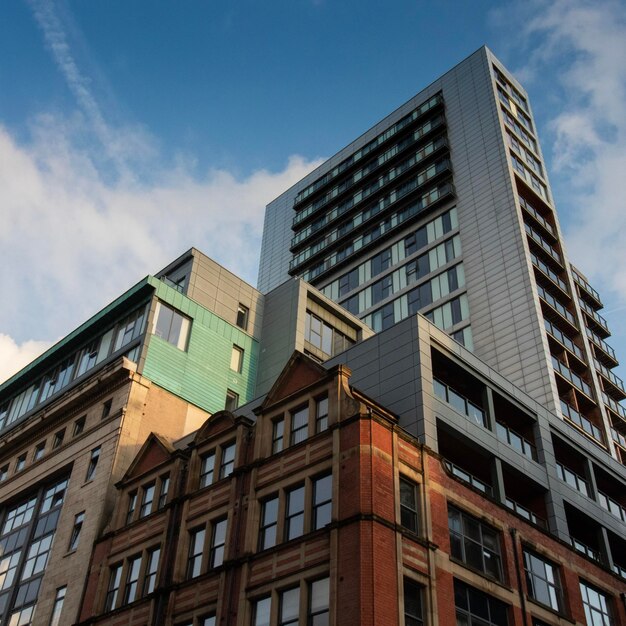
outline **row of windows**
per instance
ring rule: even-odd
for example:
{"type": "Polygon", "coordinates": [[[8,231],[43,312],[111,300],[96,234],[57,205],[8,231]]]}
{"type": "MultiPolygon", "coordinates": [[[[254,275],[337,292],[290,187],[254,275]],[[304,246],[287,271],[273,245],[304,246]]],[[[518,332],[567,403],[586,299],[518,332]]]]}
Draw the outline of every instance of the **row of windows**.
{"type": "Polygon", "coordinates": [[[272,454],[278,453],[287,448],[303,441],[309,437],[328,429],[328,397],[324,395],[313,400],[272,420],[272,454]]]}
{"type": "Polygon", "coordinates": [[[142,486],[140,490],[135,490],[129,493],[128,507],[126,517],[126,524],[150,515],[153,512],[159,510],[164,507],[167,501],[170,483],[170,479],[169,474],[165,474],[158,479],[142,486]],[[141,499],[138,495],[141,494],[141,499]],[[139,507],[137,506],[140,501],[139,507]]]}
{"type": "MultiPolygon", "coordinates": [[[[32,453],[31,462],[34,463],[42,459],[46,452],[47,441],[45,440],[38,443],[35,447],[32,453]]],[[[26,466],[29,454],[28,452],[24,452],[16,458],[12,473],[16,474],[24,470],[26,466]]],[[[63,428],[55,433],[52,439],[51,450],[56,450],[62,446],[67,429],[63,428]]],[[[72,436],[75,437],[81,434],[84,430],[86,422],[86,416],[82,416],[75,421],[72,430],[72,436]]],[[[9,477],[10,464],[8,463],[0,467],[0,482],[5,481],[9,477]]],[[[102,413],[102,420],[110,415],[112,400],[108,400],[103,404],[102,413]]]]}
{"type": "MultiPolygon", "coordinates": [[[[309,282],[322,273],[344,260],[354,253],[404,224],[426,210],[439,201],[451,195],[454,191],[451,183],[447,182],[438,185],[420,196],[416,201],[393,213],[388,217],[348,243],[344,246],[302,273],[303,279],[309,282]]],[[[292,271],[295,265],[293,261],[289,264],[292,271]]]]}
{"type": "Polygon", "coordinates": [[[314,314],[307,310],[305,317],[305,341],[328,356],[332,356],[341,352],[353,345],[356,342],[314,314]]]}
{"type": "MultiPolygon", "coordinates": [[[[432,294],[432,283],[426,283],[423,288],[419,287],[403,295],[363,318],[364,322],[370,326],[377,332],[384,330],[412,314],[416,313],[429,304],[429,293],[432,294]]],[[[469,318],[469,308],[466,294],[463,294],[433,309],[424,315],[439,328],[446,330],[469,318]]],[[[444,286],[454,285],[454,278],[451,282],[448,271],[441,276],[446,276],[444,286]]],[[[465,336],[463,345],[471,349],[471,333],[465,336]]]]}
{"type": "Polygon", "coordinates": [[[214,482],[228,477],[233,472],[235,463],[236,446],[235,441],[222,445],[207,453],[202,455],[201,460],[199,488],[202,488],[210,485],[214,482]],[[217,472],[215,471],[217,466],[217,472]]]}
{"type": "MultiPolygon", "coordinates": [[[[429,142],[403,161],[385,171],[376,179],[356,191],[349,197],[327,211],[319,218],[298,233],[292,238],[291,245],[295,246],[351,210],[370,196],[396,178],[425,160],[445,144],[445,139],[440,137],[436,140],[429,142]]],[[[310,212],[316,211],[325,205],[333,198],[350,187],[364,176],[374,171],[380,165],[403,149],[414,142],[422,133],[423,127],[415,132],[413,136],[407,138],[357,172],[349,179],[344,181],[310,206],[310,212]]],[[[341,234],[346,233],[344,224],[339,230],[341,234]]],[[[297,216],[299,221],[304,213],[299,212],[297,216]]],[[[424,178],[424,171],[417,176],[424,178]]],[[[428,130],[432,127],[429,123],[428,130]]]]}
{"type": "Polygon", "coordinates": [[[528,150],[523,146],[520,143],[516,137],[507,128],[506,134],[509,145],[521,156],[523,157],[526,163],[534,172],[534,173],[543,178],[544,177],[543,170],[539,160],[528,150]]]}
{"type": "Polygon", "coordinates": [[[523,143],[537,155],[537,143],[530,133],[526,131],[508,111],[504,109],[502,109],[503,116],[506,124],[510,128],[515,132],[518,137],[522,139],[523,143]]]}
{"type": "Polygon", "coordinates": [[[193,529],[190,533],[189,553],[187,564],[187,578],[194,578],[204,573],[210,569],[218,567],[222,565],[224,558],[224,553],[226,541],[227,523],[227,519],[223,518],[193,529]]]}
{"type": "Polygon", "coordinates": [[[344,296],[366,282],[399,263],[409,256],[424,248],[454,229],[458,228],[457,208],[452,208],[408,235],[400,241],[385,249],[321,289],[322,293],[334,301],[338,301],[344,296]]]}
{"type": "Polygon", "coordinates": [[[437,94],[422,104],[378,136],[344,160],[337,166],[322,177],[311,184],[298,193],[295,199],[296,204],[300,202],[365,156],[370,153],[380,145],[395,135],[419,117],[423,115],[443,101],[441,94],[437,94]]]}
{"type": "Polygon", "coordinates": [[[526,183],[534,189],[543,200],[548,201],[547,187],[533,174],[530,171],[522,161],[511,151],[510,155],[513,167],[526,183]]]}
{"type": "MultiPolygon", "coordinates": [[[[441,159],[390,191],[380,198],[367,208],[357,213],[349,220],[343,223],[338,227],[326,233],[324,237],[295,255],[290,263],[290,267],[295,267],[303,263],[318,252],[325,249],[333,243],[340,239],[388,208],[393,204],[425,184],[440,173],[449,169],[450,165],[448,159],[441,159]]],[[[366,192],[362,190],[356,194],[352,200],[346,201],[355,203],[365,197],[376,191],[388,182],[385,176],[370,186],[366,192]]],[[[395,170],[391,170],[391,178],[395,178],[395,170]]]]}
{"type": "Polygon", "coordinates": [[[495,66],[493,66],[495,76],[503,89],[512,97],[516,104],[522,108],[526,113],[529,113],[529,108],[526,99],[521,95],[495,66]]]}
{"type": "Polygon", "coordinates": [[[109,611],[132,602],[153,592],[156,586],[158,568],[160,557],[160,547],[154,547],[141,554],[133,555],[125,560],[112,566],[110,570],[104,610],[109,611]],[[122,580],[124,582],[122,591],[122,580]]]}
{"type": "Polygon", "coordinates": [[[528,131],[532,133],[533,130],[529,115],[516,105],[502,88],[499,84],[497,88],[499,100],[515,115],[518,122],[528,131]]]}
{"type": "MultiPolygon", "coordinates": [[[[345,301],[341,305],[356,316],[394,294],[417,282],[440,267],[452,261],[460,252],[460,239],[458,235],[434,247],[427,253],[417,258],[380,279],[345,301]]],[[[464,266],[460,264],[420,285],[419,305],[418,309],[426,306],[455,290],[465,285],[464,266]]],[[[409,308],[408,315],[415,313],[409,308]]],[[[410,298],[411,302],[416,299],[410,298]]]]}
{"type": "Polygon", "coordinates": [[[86,373],[110,355],[117,352],[136,339],[142,334],[145,324],[147,305],[142,305],[113,327],[56,365],[43,376],[18,395],[0,405],[0,430],[63,389],[71,382],[86,373]]]}

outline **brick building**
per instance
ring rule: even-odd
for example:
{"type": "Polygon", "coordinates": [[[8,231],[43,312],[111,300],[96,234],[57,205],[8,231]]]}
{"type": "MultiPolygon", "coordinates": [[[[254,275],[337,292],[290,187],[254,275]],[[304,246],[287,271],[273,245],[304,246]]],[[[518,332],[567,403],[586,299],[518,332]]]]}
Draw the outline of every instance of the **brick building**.
{"type": "MultiPolygon", "coordinates": [[[[264,400],[238,417],[226,411],[214,415],[194,434],[172,443],[151,435],[118,486],[116,515],[95,546],[79,624],[158,624],[177,626],[244,626],[376,624],[489,624],[500,625],[622,624],[625,619],[623,569],[612,568],[557,537],[546,519],[545,494],[527,493],[523,504],[511,500],[512,493],[521,498],[523,486],[505,484],[506,493],[499,493],[488,461],[483,468],[461,448],[445,443],[445,423],[438,421],[442,451],[436,453],[400,426],[398,417],[350,385],[351,370],[341,364],[326,368],[296,352],[264,400]]],[[[450,407],[449,399],[442,400],[435,381],[449,368],[462,368],[469,377],[478,375],[453,341],[422,319],[430,333],[426,339],[434,374],[419,368],[425,386],[431,385],[435,418],[450,407]]],[[[518,390],[513,397],[497,379],[490,382],[498,419],[506,419],[504,402],[530,413],[538,406],[518,390]]],[[[473,417],[452,404],[458,419],[471,423],[473,417]]],[[[613,544],[623,559],[624,540],[613,544]]],[[[574,461],[561,451],[561,462],[574,461]]]]}

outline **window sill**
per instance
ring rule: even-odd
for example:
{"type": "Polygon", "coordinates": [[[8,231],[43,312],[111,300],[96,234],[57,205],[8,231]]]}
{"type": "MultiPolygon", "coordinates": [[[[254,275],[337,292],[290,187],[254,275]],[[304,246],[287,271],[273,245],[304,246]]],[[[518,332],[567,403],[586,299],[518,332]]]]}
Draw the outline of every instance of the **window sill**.
{"type": "Polygon", "coordinates": [[[576,621],[572,619],[569,615],[564,613],[559,610],[553,608],[533,598],[527,594],[524,594],[526,600],[530,605],[535,606],[557,617],[561,620],[571,624],[576,624],[576,621]]]}
{"type": "Polygon", "coordinates": [[[513,591],[512,587],[508,585],[506,581],[500,580],[491,576],[483,571],[473,567],[456,558],[449,554],[449,561],[459,566],[468,571],[479,575],[486,580],[499,586],[508,591],[513,591]]]}

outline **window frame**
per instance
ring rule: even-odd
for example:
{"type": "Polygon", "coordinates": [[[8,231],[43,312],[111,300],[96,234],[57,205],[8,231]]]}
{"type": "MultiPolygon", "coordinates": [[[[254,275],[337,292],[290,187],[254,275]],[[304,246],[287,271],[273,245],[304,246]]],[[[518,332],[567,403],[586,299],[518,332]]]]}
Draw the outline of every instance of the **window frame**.
{"type": "Polygon", "coordinates": [[[160,559],[161,545],[149,549],[146,553],[146,565],[143,580],[141,597],[144,597],[153,592],[157,585],[158,570],[160,563],[160,559]]]}
{"type": "Polygon", "coordinates": [[[599,614],[602,621],[602,626],[614,626],[616,623],[614,617],[613,598],[611,594],[605,592],[581,578],[579,581],[579,588],[586,620],[589,625],[598,623],[593,616],[599,614]],[[597,595],[601,602],[605,606],[595,606],[590,603],[589,592],[591,591],[597,595]]]}
{"type": "Polygon", "coordinates": [[[275,494],[261,501],[261,506],[259,522],[259,532],[258,547],[259,551],[271,548],[277,545],[278,541],[278,526],[280,503],[280,498],[279,494],[275,494]],[[275,514],[273,520],[267,518],[268,504],[275,502],[275,514]],[[268,529],[273,529],[273,540],[267,541],[268,529]]]}
{"type": "Polygon", "coordinates": [[[424,587],[411,578],[403,576],[403,610],[405,626],[423,626],[425,622],[424,613],[424,587]],[[418,598],[415,604],[407,602],[407,598],[414,598],[418,598]],[[418,612],[415,612],[415,607],[418,607],[418,612]]]}
{"type": "Polygon", "coordinates": [[[399,495],[400,517],[400,525],[405,529],[417,535],[420,529],[419,520],[419,485],[402,474],[399,478],[399,495]],[[411,499],[410,504],[403,500],[403,488],[405,496],[410,493],[411,499]]]}
{"type": "Polygon", "coordinates": [[[496,580],[500,582],[505,582],[502,552],[501,531],[489,525],[459,508],[449,503],[448,508],[448,525],[450,541],[450,558],[479,573],[492,580],[496,580]],[[483,565],[479,567],[472,562],[468,556],[466,542],[471,542],[470,547],[479,546],[474,556],[479,554],[483,565]],[[486,552],[496,557],[494,561],[498,570],[498,576],[492,574],[485,564],[486,552]],[[480,541],[467,532],[465,527],[466,521],[477,525],[479,529],[480,541]],[[483,541],[485,531],[494,534],[497,551],[483,541]],[[451,519],[453,513],[459,516],[461,532],[453,529],[451,525],[451,519]],[[459,539],[459,545],[461,549],[461,557],[454,553],[455,547],[453,540],[453,535],[459,539]]]}
{"type": "MultiPolygon", "coordinates": [[[[305,534],[306,492],[306,486],[304,482],[293,486],[285,490],[285,503],[284,516],[283,541],[289,541],[298,538],[305,534]],[[292,509],[292,505],[294,494],[300,491],[302,492],[302,507],[292,509]],[[291,534],[294,527],[294,520],[301,518],[301,529],[298,533],[297,526],[294,532],[297,534],[291,534]]],[[[300,506],[296,500],[294,506],[300,506]]]]}
{"type": "Polygon", "coordinates": [[[156,493],[156,481],[152,481],[142,486],[142,497],[138,518],[141,519],[150,515],[153,511],[156,493]]]}
{"type": "Polygon", "coordinates": [[[128,558],[126,562],[126,578],[122,602],[122,607],[130,604],[138,599],[139,584],[142,562],[142,554],[137,554],[128,558]]]}
{"type": "Polygon", "coordinates": [[[206,526],[203,525],[190,530],[189,533],[189,547],[187,559],[186,578],[188,580],[199,577],[203,572],[203,565],[206,537],[206,526]]]}
{"type": "Polygon", "coordinates": [[[315,434],[318,434],[328,429],[329,405],[329,400],[328,393],[315,398],[315,434]]]}
{"type": "Polygon", "coordinates": [[[237,373],[241,373],[243,368],[243,363],[245,351],[244,349],[236,344],[232,345],[230,364],[230,370],[237,373]]]}
{"type": "Polygon", "coordinates": [[[560,613],[564,613],[565,603],[564,593],[560,571],[560,567],[550,560],[528,547],[523,547],[523,561],[527,592],[528,596],[534,601],[540,604],[560,613]],[[538,582],[544,587],[544,595],[545,593],[550,601],[546,603],[537,596],[541,595],[537,592],[538,582]],[[537,571],[533,568],[533,564],[536,560],[543,568],[543,572],[537,571]],[[553,580],[549,580],[547,567],[551,568],[553,580]]]}
{"type": "Polygon", "coordinates": [[[241,303],[238,303],[238,306],[236,318],[236,326],[240,328],[245,331],[249,330],[248,329],[249,317],[250,309],[246,306],[241,303]]]}
{"type": "Polygon", "coordinates": [[[123,562],[119,562],[109,566],[109,580],[105,597],[104,607],[104,611],[107,612],[115,609],[117,604],[118,597],[121,584],[123,566],[123,562]]]}
{"type": "Polygon", "coordinates": [[[85,511],[83,511],[75,515],[74,522],[72,529],[72,533],[68,545],[68,551],[72,552],[76,550],[78,546],[83,525],[84,525],[85,511]]]}
{"type": "MultiPolygon", "coordinates": [[[[332,522],[333,488],[333,481],[332,472],[328,472],[312,479],[311,510],[311,531],[317,530],[325,527],[332,522]],[[318,497],[318,484],[329,479],[330,481],[330,492],[329,497],[323,500],[317,501],[318,497]],[[329,506],[328,521],[324,523],[320,523],[318,520],[319,510],[325,508],[329,506]]],[[[306,500],[305,502],[305,510],[306,508],[306,500]]]]}
{"type": "Polygon", "coordinates": [[[90,460],[88,466],[85,479],[85,482],[89,482],[95,478],[101,452],[101,446],[97,446],[97,447],[91,450],[90,460]]]}
{"type": "Polygon", "coordinates": [[[226,550],[226,542],[228,530],[228,517],[222,517],[211,522],[211,542],[209,548],[209,562],[208,567],[212,569],[219,567],[223,564],[226,550]],[[223,537],[217,535],[223,533],[223,537]]]}

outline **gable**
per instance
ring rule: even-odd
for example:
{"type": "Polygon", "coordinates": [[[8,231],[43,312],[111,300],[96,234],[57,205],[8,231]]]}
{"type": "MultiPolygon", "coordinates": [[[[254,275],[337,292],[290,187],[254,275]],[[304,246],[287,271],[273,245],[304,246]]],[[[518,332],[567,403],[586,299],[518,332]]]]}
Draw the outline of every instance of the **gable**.
{"type": "Polygon", "coordinates": [[[174,449],[168,441],[159,435],[151,433],[142,447],[135,457],[133,461],[123,477],[122,482],[126,482],[137,476],[140,476],[150,471],[155,467],[170,460],[174,449]]]}

